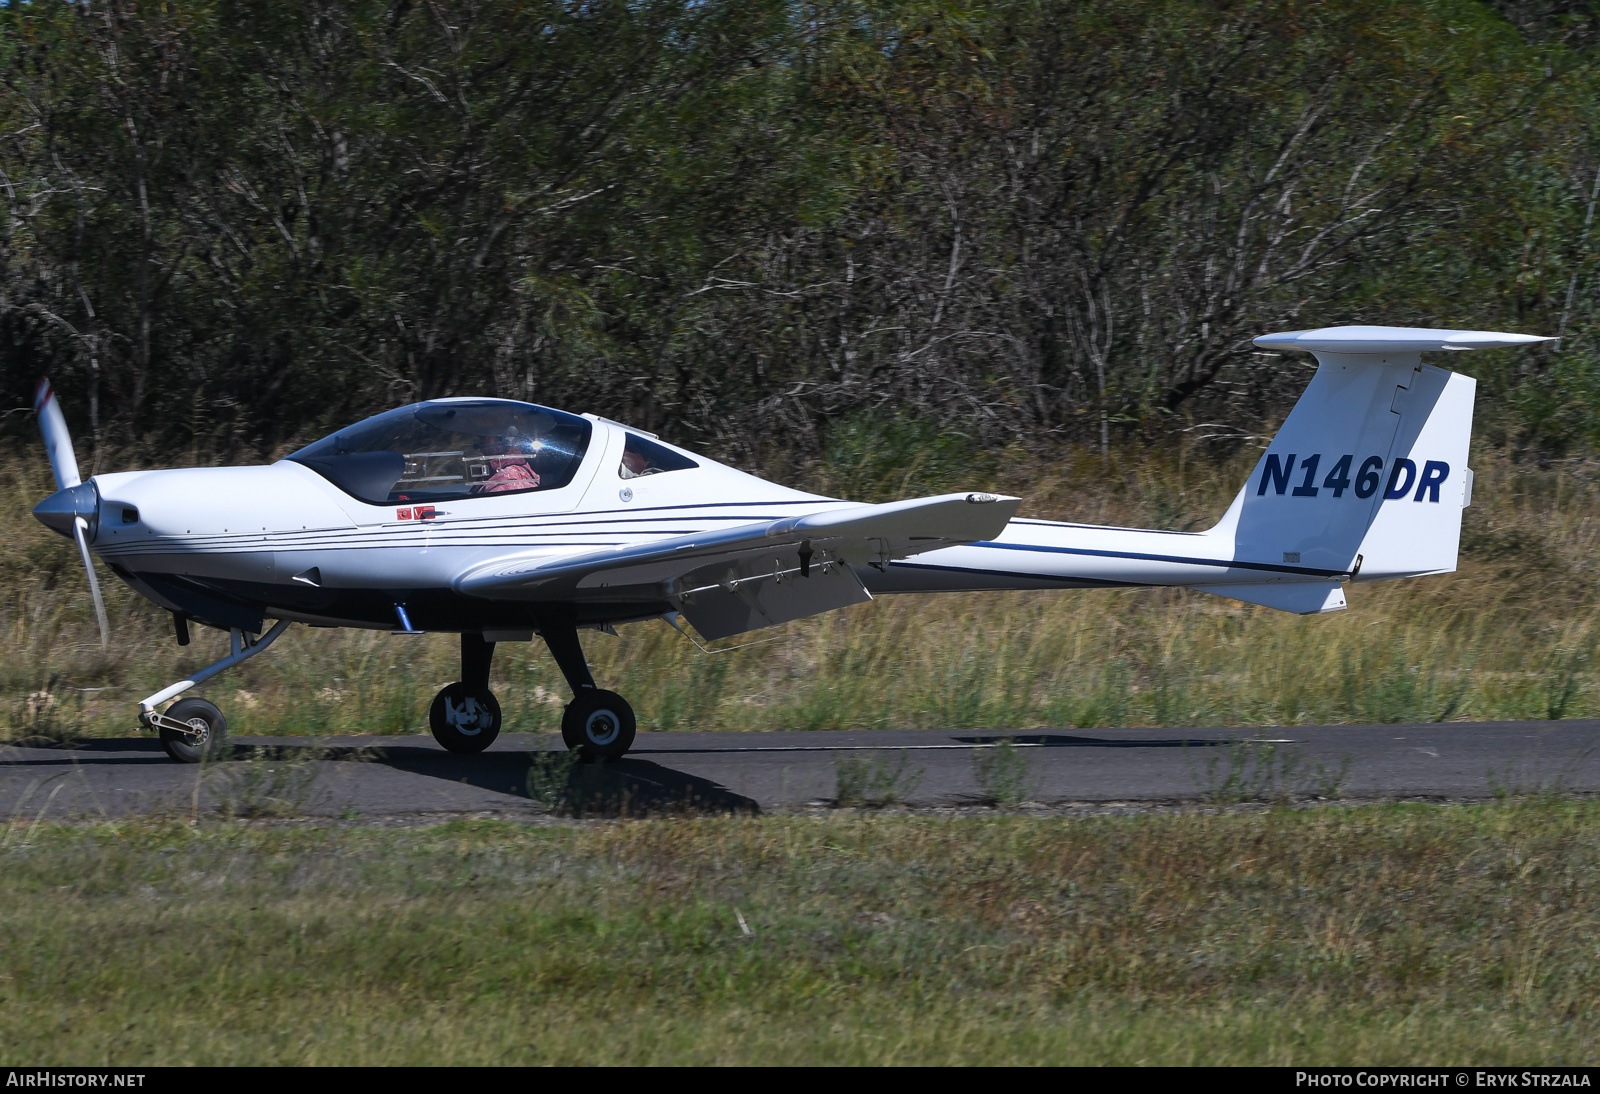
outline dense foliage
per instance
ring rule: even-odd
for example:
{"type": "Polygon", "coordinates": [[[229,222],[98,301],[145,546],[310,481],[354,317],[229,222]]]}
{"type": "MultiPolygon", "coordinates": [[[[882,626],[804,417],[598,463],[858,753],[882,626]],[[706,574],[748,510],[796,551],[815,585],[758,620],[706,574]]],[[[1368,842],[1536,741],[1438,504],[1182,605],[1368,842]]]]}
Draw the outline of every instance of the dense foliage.
{"type": "Polygon", "coordinates": [[[1102,445],[1122,434],[1239,437],[1261,431],[1304,381],[1300,363],[1252,352],[1249,337],[1270,329],[1354,321],[1419,322],[1565,333],[1561,351],[1476,358],[1498,441],[1547,451],[1600,438],[1596,278],[1595,20],[1584,4],[1358,0],[1000,0],[982,7],[953,0],[634,0],[630,3],[187,0],[165,3],[36,0],[0,8],[0,367],[10,406],[24,406],[35,376],[50,373],[77,428],[105,447],[243,455],[314,436],[326,426],[417,397],[486,392],[593,410],[749,460],[773,449],[822,450],[832,425],[906,413],[994,445],[1047,435],[1102,445]]]}

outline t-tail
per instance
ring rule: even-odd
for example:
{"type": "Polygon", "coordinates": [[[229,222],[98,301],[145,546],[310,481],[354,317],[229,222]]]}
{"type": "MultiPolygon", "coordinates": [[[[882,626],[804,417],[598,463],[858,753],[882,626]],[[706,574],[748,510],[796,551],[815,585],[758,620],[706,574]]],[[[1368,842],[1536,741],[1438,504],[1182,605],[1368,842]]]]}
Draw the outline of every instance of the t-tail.
{"type": "Polygon", "coordinates": [[[1350,326],[1263,336],[1254,342],[1266,350],[1309,350],[1319,362],[1313,378],[1222,519],[1205,533],[1179,533],[1014,519],[996,540],[934,552],[892,564],[882,579],[867,582],[874,592],[1115,586],[1182,586],[1303,615],[1345,608],[1343,581],[1371,581],[1449,572],[1456,568],[1463,509],[1472,501],[1472,471],[1467,467],[1476,381],[1421,361],[1421,353],[1519,346],[1551,340],[1536,336],[1474,331],[1350,326]]]}

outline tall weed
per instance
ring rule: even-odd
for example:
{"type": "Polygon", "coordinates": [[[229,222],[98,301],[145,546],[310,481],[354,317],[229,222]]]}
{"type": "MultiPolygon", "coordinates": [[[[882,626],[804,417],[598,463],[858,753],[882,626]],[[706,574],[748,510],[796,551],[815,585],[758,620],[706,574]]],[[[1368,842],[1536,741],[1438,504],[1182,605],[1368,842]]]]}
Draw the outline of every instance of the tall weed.
{"type": "Polygon", "coordinates": [[[880,807],[905,803],[915,792],[926,771],[920,766],[913,766],[908,750],[901,749],[893,757],[867,752],[844,752],[835,759],[836,783],[835,803],[840,806],[859,806],[880,807]]]}
{"type": "Polygon", "coordinates": [[[974,777],[983,800],[1002,809],[1010,809],[1019,806],[1037,792],[1040,777],[1033,767],[1031,750],[1021,749],[1008,737],[989,747],[975,748],[971,754],[974,777]]]}

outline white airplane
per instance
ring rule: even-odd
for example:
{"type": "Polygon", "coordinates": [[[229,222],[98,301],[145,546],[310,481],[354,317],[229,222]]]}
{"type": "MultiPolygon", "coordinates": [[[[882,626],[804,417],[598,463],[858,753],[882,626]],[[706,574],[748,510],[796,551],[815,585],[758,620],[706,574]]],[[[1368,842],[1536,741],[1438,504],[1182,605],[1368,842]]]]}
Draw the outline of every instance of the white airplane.
{"type": "Polygon", "coordinates": [[[1258,337],[1263,350],[1310,350],[1320,363],[1310,383],[1221,521],[1204,533],[1170,532],[1015,519],[1019,499],[975,490],[871,506],[821,497],[769,483],[604,418],[489,397],[429,400],[368,418],[269,465],[124,472],[80,479],[65,422],[48,382],[41,381],[35,404],[59,490],[32,510],[44,525],[75,539],[86,566],[104,644],[108,629],[91,555],[139,593],[172,613],[177,642],[187,645],[191,621],[231,633],[229,655],[141,701],[140,716],[175,761],[196,762],[220,747],[227,723],[216,705],[193,696],[161,708],[194,686],[268,648],[291,624],[461,634],[461,680],[440,690],[429,711],[432,733],[452,753],[480,752],[498,735],[502,712],[488,685],[495,644],[542,637],[575,696],[562,717],[564,742],[591,760],[621,757],[635,740],[635,715],[623,698],[594,684],[578,633],[646,619],[685,617],[707,640],[724,638],[895,593],[1175,585],[1304,615],[1345,608],[1343,584],[1453,571],[1473,475],[1466,465],[1476,382],[1422,362],[1420,353],[1526,345],[1549,339],[1494,332],[1341,326],[1258,337]]]}

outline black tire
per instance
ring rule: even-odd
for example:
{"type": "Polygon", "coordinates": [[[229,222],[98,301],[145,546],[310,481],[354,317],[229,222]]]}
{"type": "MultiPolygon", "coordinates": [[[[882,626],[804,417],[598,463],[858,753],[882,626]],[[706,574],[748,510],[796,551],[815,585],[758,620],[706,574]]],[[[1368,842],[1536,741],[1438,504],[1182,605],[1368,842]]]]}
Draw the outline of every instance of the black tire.
{"type": "Polygon", "coordinates": [[[199,731],[199,735],[193,736],[163,726],[158,729],[162,746],[171,759],[181,763],[193,763],[224,758],[227,753],[227,725],[225,717],[217,706],[206,700],[198,698],[185,698],[172,705],[165,713],[165,717],[187,723],[199,731]]]}
{"type": "Polygon", "coordinates": [[[562,724],[562,737],[568,748],[579,753],[584,760],[615,760],[626,754],[634,742],[637,728],[635,715],[628,703],[614,692],[596,689],[585,689],[565,708],[562,724]]]}
{"type": "Polygon", "coordinates": [[[458,754],[474,754],[483,751],[498,737],[502,723],[501,708],[492,692],[487,689],[468,689],[463,683],[457,682],[448,685],[439,692],[431,705],[429,717],[431,731],[438,743],[448,751],[458,754]]]}

